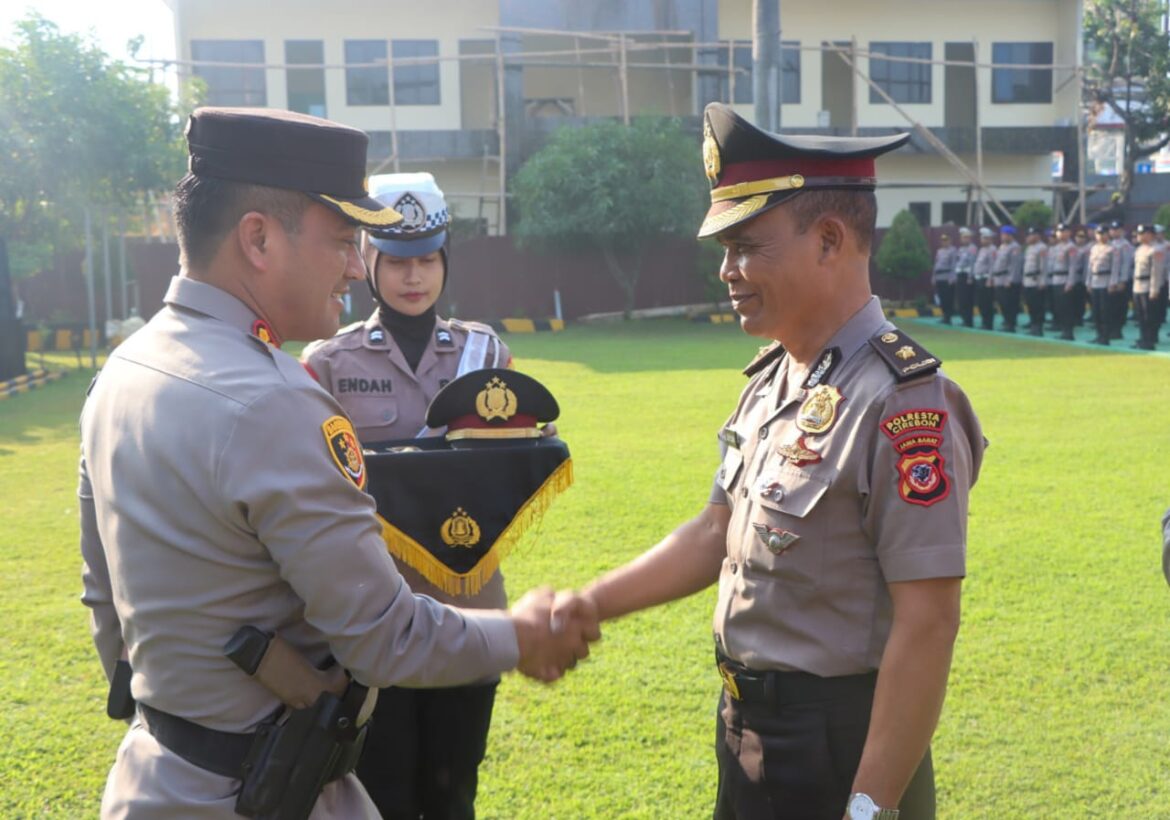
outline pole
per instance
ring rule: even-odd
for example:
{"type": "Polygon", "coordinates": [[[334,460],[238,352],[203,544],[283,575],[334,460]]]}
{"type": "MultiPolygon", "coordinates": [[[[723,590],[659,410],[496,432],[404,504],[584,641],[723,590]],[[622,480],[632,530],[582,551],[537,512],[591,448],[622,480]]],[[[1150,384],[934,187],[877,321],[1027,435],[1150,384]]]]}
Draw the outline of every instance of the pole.
{"type": "Polygon", "coordinates": [[[392,166],[395,173],[400,173],[400,168],[398,141],[398,132],[396,118],[396,98],[395,85],[392,65],[389,69],[388,100],[389,104],[391,139],[392,166]]]}
{"type": "Polygon", "coordinates": [[[120,210],[118,216],[118,232],[119,268],[119,318],[124,319],[128,317],[129,311],[127,305],[127,273],[125,231],[125,214],[120,210]]]}
{"type": "Polygon", "coordinates": [[[84,208],[84,226],[86,250],[85,255],[85,272],[88,322],[90,333],[90,343],[91,369],[96,371],[97,335],[94,283],[93,241],[90,209],[87,204],[84,208]]]}
{"type": "Polygon", "coordinates": [[[106,336],[109,336],[109,323],[114,318],[112,292],[113,292],[112,283],[113,276],[112,272],[109,227],[109,216],[107,211],[103,208],[101,212],[102,224],[103,264],[103,286],[105,301],[103,314],[104,318],[102,325],[106,336]]]}
{"type": "Polygon", "coordinates": [[[753,92],[756,126],[767,131],[777,131],[779,126],[779,106],[773,103],[779,97],[775,92],[779,61],[780,26],[779,21],[779,0],[753,0],[752,8],[753,18],[753,44],[752,48],[753,64],[753,92]]]}
{"type": "Polygon", "coordinates": [[[619,72],[621,96],[621,111],[623,123],[627,127],[630,123],[628,72],[626,41],[626,37],[624,33],[619,33],[619,72]]]}
{"type": "Polygon", "coordinates": [[[499,146],[498,183],[499,190],[497,220],[497,235],[506,235],[506,155],[507,135],[505,109],[505,71],[501,39],[498,32],[495,40],[496,48],[497,104],[497,129],[499,146]]]}
{"type": "MultiPolygon", "coordinates": [[[[851,75],[851,118],[850,122],[851,132],[851,136],[857,137],[858,133],[859,122],[858,101],[858,85],[851,75]]],[[[857,58],[858,46],[856,34],[851,37],[851,57],[853,65],[857,66],[857,58]]]]}
{"type": "MultiPolygon", "coordinates": [[[[983,177],[983,158],[981,112],[981,102],[979,80],[979,73],[981,69],[977,66],[979,59],[979,49],[978,38],[972,40],[973,50],[972,62],[976,64],[973,68],[974,102],[975,109],[974,114],[976,158],[976,176],[982,185],[983,177]]],[[[982,187],[978,187],[976,191],[977,199],[977,211],[980,223],[983,224],[985,204],[982,187]]]]}

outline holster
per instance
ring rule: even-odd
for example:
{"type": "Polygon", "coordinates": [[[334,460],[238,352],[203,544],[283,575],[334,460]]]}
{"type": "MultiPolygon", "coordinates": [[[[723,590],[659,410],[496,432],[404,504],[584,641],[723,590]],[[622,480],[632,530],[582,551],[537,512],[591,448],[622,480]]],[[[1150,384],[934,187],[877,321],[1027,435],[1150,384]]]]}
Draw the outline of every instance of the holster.
{"type": "Polygon", "coordinates": [[[313,706],[303,709],[286,709],[276,722],[260,726],[243,765],[243,783],[235,805],[237,814],[262,820],[302,820],[308,817],[325,785],[353,770],[360,755],[368,724],[358,726],[358,720],[369,689],[353,681],[342,698],[330,692],[322,692],[313,706]]]}

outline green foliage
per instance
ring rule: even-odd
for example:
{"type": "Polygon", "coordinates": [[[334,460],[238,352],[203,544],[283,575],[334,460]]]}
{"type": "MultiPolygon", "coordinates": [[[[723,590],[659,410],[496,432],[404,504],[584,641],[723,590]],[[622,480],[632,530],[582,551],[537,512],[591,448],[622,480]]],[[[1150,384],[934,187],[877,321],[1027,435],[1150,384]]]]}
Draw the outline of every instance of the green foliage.
{"type": "Polygon", "coordinates": [[[514,177],[512,191],[520,219],[512,232],[520,245],[551,253],[588,248],[600,249],[613,276],[626,294],[627,311],[632,308],[642,254],[665,234],[693,235],[703,214],[706,189],[697,138],[684,132],[676,120],[638,119],[629,127],[613,121],[594,123],[581,128],[560,128],[540,151],[533,155],[514,177]]]}
{"type": "Polygon", "coordinates": [[[1159,207],[1155,213],[1153,219],[1154,224],[1160,225],[1167,228],[1170,228],[1170,202],[1159,207]]]}
{"type": "MultiPolygon", "coordinates": [[[[963,617],[945,706],[933,745],[941,818],[1041,818],[1070,803],[1089,818],[1166,817],[1167,659],[1170,655],[1170,597],[1159,567],[1159,519],[1168,504],[1163,477],[1170,454],[1170,414],[1149,410],[1170,406],[1170,358],[948,329],[911,321],[908,330],[966,390],[991,442],[971,497],[963,617]],[[1115,424],[1103,435],[1104,419],[1142,418],[1143,424],[1115,424]],[[1037,437],[1057,413],[1061,435],[1037,437]],[[1115,492],[1102,504],[1102,465],[1115,492]]],[[[745,383],[739,371],[759,344],[733,327],[660,320],[508,337],[520,367],[550,387],[564,411],[557,425],[573,451],[576,483],[552,505],[539,529],[504,564],[512,600],[537,583],[575,588],[640,553],[703,506],[719,459],[714,437],[745,383]]],[[[710,589],[687,599],[608,623],[590,658],[553,688],[506,676],[499,690],[480,781],[477,815],[511,820],[696,818],[710,815],[717,777],[712,745],[719,680],[712,660],[711,621],[716,591],[710,589]]],[[[96,816],[103,784],[125,727],[104,717],[105,686],[80,602],[76,485],[78,410],[91,374],[79,371],[56,383],[6,400],[0,413],[0,494],[13,512],[5,519],[0,615],[8,629],[0,653],[1,817],[70,819],[96,816]]],[[[68,353],[51,364],[56,370],[74,360],[68,353]]]]}
{"type": "Polygon", "coordinates": [[[914,215],[908,210],[901,210],[894,218],[883,239],[875,258],[875,263],[880,273],[895,279],[916,279],[931,268],[931,257],[925,236],[914,215]]]}
{"type": "Polygon", "coordinates": [[[720,270],[724,256],[724,251],[721,245],[713,240],[701,240],[697,245],[695,260],[695,273],[704,282],[704,294],[715,304],[727,298],[727,286],[720,278],[720,270]]]}
{"type": "Polygon", "coordinates": [[[1170,35],[1162,22],[1166,4],[1160,0],[1090,0],[1085,4],[1084,31],[1086,42],[1086,98],[1100,109],[1108,108],[1126,124],[1126,144],[1125,167],[1122,175],[1120,201],[1125,202],[1132,184],[1134,164],[1170,143],[1166,125],[1170,117],[1170,35]]]}
{"type": "Polygon", "coordinates": [[[79,232],[69,224],[81,222],[78,214],[83,205],[110,208],[130,206],[141,192],[169,188],[182,172],[184,159],[179,122],[165,86],[151,82],[147,73],[110,59],[94,42],[77,35],[62,34],[55,24],[35,14],[17,24],[13,46],[0,49],[0,187],[0,230],[31,257],[47,242],[57,251],[80,245],[79,232]]]}
{"type": "Polygon", "coordinates": [[[1012,213],[1013,225],[1022,228],[1034,227],[1043,228],[1052,226],[1053,214],[1053,209],[1040,200],[1029,200],[1020,204],[1012,213]]]}

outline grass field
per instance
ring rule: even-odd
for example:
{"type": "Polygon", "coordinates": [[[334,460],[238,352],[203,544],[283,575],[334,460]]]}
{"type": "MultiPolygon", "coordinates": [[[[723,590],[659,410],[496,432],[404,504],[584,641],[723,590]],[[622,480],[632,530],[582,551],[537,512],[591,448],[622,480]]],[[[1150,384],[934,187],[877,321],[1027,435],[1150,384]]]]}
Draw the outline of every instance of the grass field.
{"type": "MultiPolygon", "coordinates": [[[[966,387],[992,443],[973,497],[963,626],[935,750],[942,818],[1077,816],[1132,818],[1170,817],[1170,593],[1160,572],[1160,515],[1170,503],[1170,357],[1126,354],[906,322],[904,326],[966,387]]],[[[757,345],[733,327],[664,321],[507,338],[521,367],[548,383],[562,404],[561,433],[573,449],[577,484],[551,508],[540,531],[504,565],[514,597],[533,584],[578,585],[639,552],[704,503],[716,464],[715,434],[744,382],[738,371],[757,345]]],[[[509,676],[501,689],[481,783],[481,818],[697,818],[709,816],[714,791],[713,720],[719,681],[712,664],[710,619],[714,591],[609,625],[591,660],[552,689],[509,676]]],[[[123,727],[103,718],[104,686],[80,605],[75,503],[76,417],[90,375],[79,371],[52,385],[0,403],[0,497],[3,508],[0,616],[6,635],[0,654],[0,817],[92,817],[123,727]]]]}

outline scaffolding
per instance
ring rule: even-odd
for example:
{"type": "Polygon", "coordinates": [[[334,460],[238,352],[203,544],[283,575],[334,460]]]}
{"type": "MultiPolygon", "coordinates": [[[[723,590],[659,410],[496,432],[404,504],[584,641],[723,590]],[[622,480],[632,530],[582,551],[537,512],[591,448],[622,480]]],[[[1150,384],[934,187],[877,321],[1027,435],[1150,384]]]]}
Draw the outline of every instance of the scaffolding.
{"type": "MultiPolygon", "coordinates": [[[[973,60],[962,60],[895,56],[860,48],[855,35],[843,45],[826,41],[818,44],[782,47],[839,59],[853,76],[849,132],[855,135],[859,132],[858,91],[866,87],[883,100],[925,144],[953,167],[961,181],[939,182],[882,183],[881,188],[945,188],[966,192],[968,224],[985,218],[998,225],[1010,219],[1010,212],[995,192],[1021,189],[1049,191],[1057,220],[1086,218],[1086,193],[1104,186],[1085,186],[1084,117],[1081,105],[1084,65],[1051,63],[997,63],[980,61],[978,40],[971,40],[973,60]],[[1052,72],[1054,96],[1070,82],[1077,84],[1070,118],[1076,125],[1078,181],[1074,182],[1020,183],[988,182],[984,172],[983,131],[979,90],[979,69],[1014,69],[1052,72]],[[861,59],[901,63],[968,67],[972,69],[975,143],[973,168],[892,96],[862,68],[861,59]],[[1065,197],[1075,191],[1073,207],[1065,209],[1065,197]],[[1055,82],[1057,72],[1069,73],[1059,85],[1055,82]]],[[[692,32],[675,30],[589,31],[493,26],[478,29],[490,35],[493,48],[482,53],[451,54],[420,57],[393,57],[372,62],[335,64],[229,62],[182,60],[144,60],[140,62],[176,69],[181,79],[199,67],[281,70],[316,69],[338,71],[365,68],[385,68],[390,72],[388,118],[391,151],[371,172],[401,168],[398,113],[393,70],[400,67],[449,63],[482,63],[495,82],[490,123],[497,135],[497,151],[482,153],[480,191],[447,191],[448,198],[475,200],[478,218],[494,203],[497,233],[506,233],[509,141],[519,137],[509,132],[506,84],[509,69],[536,67],[574,70],[576,95],[570,113],[584,117],[591,108],[586,95],[585,71],[613,71],[614,87],[612,97],[594,111],[616,106],[617,118],[627,125],[631,122],[630,76],[632,71],[665,72],[670,116],[677,115],[676,92],[680,74],[689,76],[692,114],[700,109],[700,77],[723,79],[718,97],[729,103],[735,99],[738,83],[751,78],[751,70],[736,66],[735,51],[748,40],[694,41],[692,32]],[[548,37],[565,40],[564,47],[509,51],[503,42],[548,37]],[[674,60],[679,51],[689,55],[689,59],[674,60]]],[[[568,114],[566,100],[553,98],[539,101],[568,114]]],[[[411,165],[444,162],[447,157],[410,158],[411,165]]]]}

